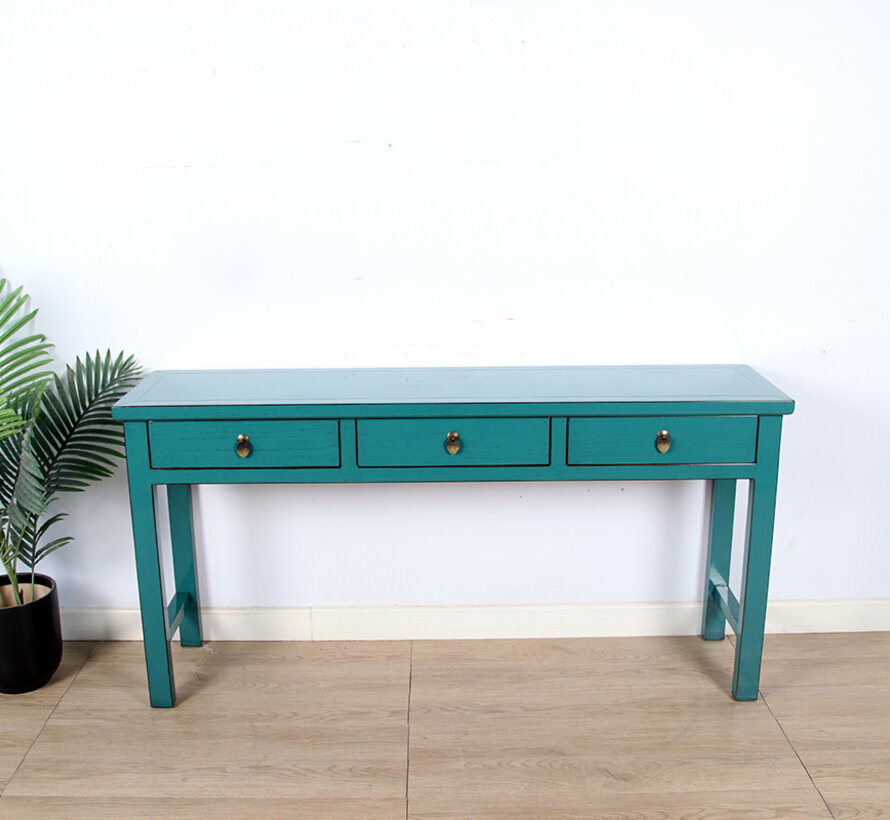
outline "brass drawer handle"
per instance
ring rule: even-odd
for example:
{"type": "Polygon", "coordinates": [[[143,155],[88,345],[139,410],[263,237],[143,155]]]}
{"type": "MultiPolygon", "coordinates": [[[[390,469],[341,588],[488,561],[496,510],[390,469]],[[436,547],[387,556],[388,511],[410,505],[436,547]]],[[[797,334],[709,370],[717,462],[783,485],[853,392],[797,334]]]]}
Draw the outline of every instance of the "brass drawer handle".
{"type": "Polygon", "coordinates": [[[458,453],[462,445],[459,433],[455,431],[447,432],[445,447],[449,454],[454,455],[458,453]]]}
{"type": "Polygon", "coordinates": [[[241,458],[245,458],[249,456],[252,450],[249,436],[245,434],[241,434],[237,436],[236,445],[236,452],[241,458]]]}
{"type": "Polygon", "coordinates": [[[672,443],[669,431],[667,430],[660,430],[657,434],[655,442],[657,450],[662,454],[666,453],[670,450],[672,443]]]}

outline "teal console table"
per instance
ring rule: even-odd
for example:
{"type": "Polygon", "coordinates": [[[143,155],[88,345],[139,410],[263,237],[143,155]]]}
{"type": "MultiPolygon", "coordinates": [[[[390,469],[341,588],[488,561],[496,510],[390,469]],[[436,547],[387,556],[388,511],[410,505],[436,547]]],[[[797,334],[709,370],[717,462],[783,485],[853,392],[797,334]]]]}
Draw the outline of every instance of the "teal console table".
{"type": "Polygon", "coordinates": [[[150,698],[153,707],[172,707],[176,700],[169,642],[178,628],[183,646],[202,644],[190,490],[196,484],[253,483],[626,480],[702,479],[711,480],[710,528],[701,635],[708,640],[723,639],[727,621],[737,635],[731,693],[738,700],[757,699],[767,598],[782,417],[793,412],[794,402],[748,366],[691,366],[165,371],[150,374],[114,407],[114,417],[124,421],[130,498],[150,698]],[[728,587],[736,486],[739,479],[750,479],[743,573],[738,598],[728,587]],[[175,594],[167,599],[158,545],[154,487],[167,486],[175,594]]]}

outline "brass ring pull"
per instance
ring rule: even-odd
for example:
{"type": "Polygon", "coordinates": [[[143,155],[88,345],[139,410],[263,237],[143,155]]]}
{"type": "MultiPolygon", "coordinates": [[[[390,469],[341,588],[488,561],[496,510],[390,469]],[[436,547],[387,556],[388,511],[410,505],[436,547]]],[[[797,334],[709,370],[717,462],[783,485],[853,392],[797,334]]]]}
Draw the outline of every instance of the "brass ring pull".
{"type": "Polygon", "coordinates": [[[657,434],[655,442],[657,450],[662,454],[666,453],[670,450],[672,443],[669,431],[667,430],[660,430],[657,434]]]}
{"type": "Polygon", "coordinates": [[[445,447],[449,454],[454,455],[458,453],[462,445],[459,433],[455,431],[447,432],[445,447]]]}
{"type": "Polygon", "coordinates": [[[236,445],[236,452],[241,458],[245,458],[249,456],[251,452],[250,438],[245,433],[237,436],[236,445]]]}

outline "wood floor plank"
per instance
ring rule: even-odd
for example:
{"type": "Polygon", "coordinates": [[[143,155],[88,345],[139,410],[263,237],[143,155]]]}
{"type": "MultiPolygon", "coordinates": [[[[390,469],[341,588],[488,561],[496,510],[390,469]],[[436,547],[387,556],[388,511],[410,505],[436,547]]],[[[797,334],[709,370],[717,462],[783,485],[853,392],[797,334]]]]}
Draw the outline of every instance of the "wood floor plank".
{"type": "Polygon", "coordinates": [[[179,703],[174,710],[149,709],[141,643],[108,643],[93,647],[66,645],[66,661],[52,685],[31,695],[0,698],[0,777],[6,767],[8,783],[0,798],[0,816],[29,817],[245,817],[388,820],[406,816],[406,778],[409,817],[418,820],[456,819],[521,820],[700,820],[829,818],[826,801],[838,819],[890,817],[890,636],[883,632],[848,635],[768,636],[760,701],[736,704],[728,695],[733,659],[732,643],[675,638],[345,643],[216,643],[194,649],[173,648],[179,703]]]}
{"type": "Polygon", "coordinates": [[[545,692],[549,681],[574,680],[594,698],[604,690],[651,689],[654,678],[662,689],[720,691],[729,700],[729,686],[732,674],[733,650],[728,642],[707,642],[695,637],[628,638],[511,641],[472,641],[416,642],[414,650],[413,681],[423,686],[440,684],[445,689],[460,686],[465,682],[483,692],[485,681],[497,681],[505,703],[529,687],[529,678],[534,677],[537,692],[545,692]]]}
{"type": "Polygon", "coordinates": [[[150,710],[141,645],[111,644],[94,653],[60,710],[61,715],[93,710],[95,720],[114,719],[110,705],[161,721],[175,713],[177,723],[186,722],[195,714],[201,722],[226,723],[229,709],[236,709],[245,716],[276,714],[280,717],[310,723],[337,715],[340,720],[350,721],[353,711],[362,722],[375,715],[382,720],[405,722],[408,679],[410,672],[410,645],[406,643],[364,644],[221,642],[190,649],[173,647],[178,699],[174,710],[150,710]]]}
{"type": "Polygon", "coordinates": [[[856,633],[848,634],[773,636],[765,647],[764,699],[800,757],[820,792],[837,817],[890,817],[890,696],[890,633],[856,633]]]}
{"type": "Polygon", "coordinates": [[[665,661],[681,666],[695,660],[724,656],[731,662],[733,650],[729,641],[705,641],[693,636],[662,636],[658,637],[541,639],[439,640],[414,641],[414,657],[420,661],[431,660],[456,663],[488,663],[495,666],[502,660],[513,666],[518,658],[533,665],[551,665],[560,667],[578,660],[586,664],[617,662],[650,664],[654,662],[665,661]]]}
{"type": "Polygon", "coordinates": [[[37,691],[15,695],[0,695],[0,772],[0,792],[2,792],[43,728],[45,723],[83,665],[94,644],[87,642],[71,642],[64,645],[62,661],[51,682],[37,691]]]}
{"type": "Polygon", "coordinates": [[[890,748],[890,703],[886,702],[888,711],[880,715],[873,705],[869,711],[861,706],[856,710],[836,709],[815,716],[811,712],[802,716],[793,712],[784,712],[770,702],[775,715],[781,715],[780,724],[800,754],[819,751],[827,751],[849,759],[859,753],[873,750],[886,751],[890,748]]]}
{"type": "Polygon", "coordinates": [[[890,743],[880,748],[865,748],[858,750],[845,749],[803,750],[800,754],[813,780],[828,800],[832,800],[834,788],[839,786],[849,793],[849,787],[858,785],[867,788],[882,789],[890,795],[890,743]]]}
{"type": "Polygon", "coordinates": [[[511,793],[517,790],[530,790],[555,800],[581,792],[595,794],[745,790],[759,783],[764,789],[806,789],[810,782],[797,760],[786,754],[736,754],[724,759],[714,756],[714,750],[703,749],[700,754],[599,752],[594,746],[569,753],[562,749],[530,744],[524,747],[493,748],[492,744],[472,744],[450,735],[424,735],[415,743],[412,735],[409,799],[449,801],[452,793],[463,791],[481,796],[498,792],[511,793]],[[436,748],[432,753],[425,751],[429,744],[436,748]]]}
{"type": "Polygon", "coordinates": [[[827,795],[827,801],[836,820],[885,820],[890,817],[890,788],[885,784],[877,786],[867,786],[860,784],[833,784],[827,795]]]}
{"type": "Polygon", "coordinates": [[[764,641],[764,655],[772,659],[784,657],[811,657],[815,652],[825,657],[847,657],[854,658],[871,657],[879,660],[887,658],[887,652],[890,647],[890,631],[874,631],[872,632],[856,632],[777,634],[766,634],[764,641]]]}
{"type": "Polygon", "coordinates": [[[30,797],[0,797],[0,817],[9,817],[18,820],[44,820],[48,818],[64,818],[68,820],[128,820],[132,818],[153,818],[157,820],[206,820],[210,818],[225,820],[354,820],[405,820],[405,798],[388,800],[348,799],[226,798],[219,799],[150,797],[142,798],[100,798],[30,797]]]}
{"type": "Polygon", "coordinates": [[[734,653],[728,642],[708,643],[694,638],[516,642],[461,642],[415,647],[412,678],[409,813],[417,818],[462,817],[745,817],[829,817],[828,812],[774,718],[762,702],[736,703],[727,695],[734,653]],[[754,791],[761,797],[728,811],[734,804],[711,797],[754,791]],[[685,795],[668,801],[664,795],[685,795]],[[662,807],[673,804],[674,815],[662,807]]]}
{"type": "Polygon", "coordinates": [[[842,713],[850,718],[867,720],[876,714],[875,704],[890,703],[890,680],[882,683],[816,687],[807,685],[803,686],[769,687],[762,693],[772,709],[780,711],[784,717],[793,716],[802,720],[816,721],[838,711],[838,703],[843,702],[842,713]]]}
{"type": "Polygon", "coordinates": [[[320,644],[281,645],[224,643],[197,650],[177,649],[174,656],[186,695],[175,709],[160,710],[147,707],[142,654],[128,646],[110,645],[95,653],[61,702],[6,790],[8,796],[102,797],[110,794],[131,798],[255,798],[405,800],[407,722],[410,646],[391,644],[336,646],[320,644]]]}
{"type": "Polygon", "coordinates": [[[471,804],[459,794],[455,794],[452,807],[435,810],[415,806],[413,801],[409,802],[408,820],[545,820],[831,820],[831,815],[813,788],[799,790],[757,791],[638,793],[602,794],[580,790],[557,801],[550,796],[527,791],[486,795],[471,804]]]}
{"type": "Polygon", "coordinates": [[[890,672],[890,632],[842,633],[765,636],[761,689],[768,696],[786,688],[800,686],[821,688],[828,687],[868,685],[887,685],[890,672]]]}

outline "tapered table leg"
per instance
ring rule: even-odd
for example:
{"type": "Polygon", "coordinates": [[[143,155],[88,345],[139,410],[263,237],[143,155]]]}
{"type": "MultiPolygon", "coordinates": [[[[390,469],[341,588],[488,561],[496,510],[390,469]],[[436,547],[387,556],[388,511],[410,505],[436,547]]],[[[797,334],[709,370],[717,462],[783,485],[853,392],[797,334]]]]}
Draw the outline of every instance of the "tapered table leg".
{"type": "Polygon", "coordinates": [[[158,545],[155,510],[155,491],[148,478],[148,447],[146,425],[142,423],[127,423],[125,427],[128,477],[139,595],[142,620],[144,644],[151,705],[157,707],[173,707],[176,698],[169,638],[167,607],[163,570],[158,545]]]}
{"type": "Polygon", "coordinates": [[[750,482],[746,539],[740,595],[740,621],[737,636],[732,694],[737,700],[757,700],[768,594],[776,496],[779,448],[782,416],[763,416],[760,420],[758,443],[758,467],[755,479],[750,482]]]}

